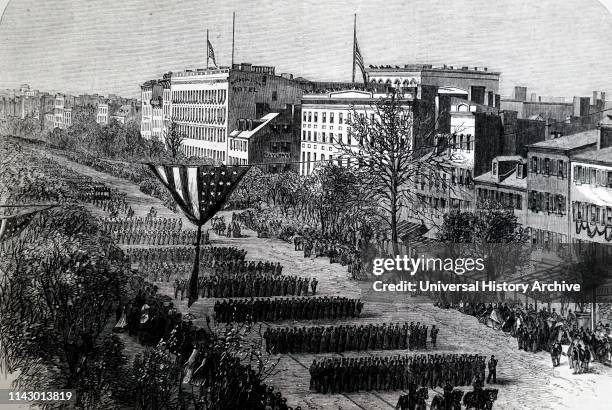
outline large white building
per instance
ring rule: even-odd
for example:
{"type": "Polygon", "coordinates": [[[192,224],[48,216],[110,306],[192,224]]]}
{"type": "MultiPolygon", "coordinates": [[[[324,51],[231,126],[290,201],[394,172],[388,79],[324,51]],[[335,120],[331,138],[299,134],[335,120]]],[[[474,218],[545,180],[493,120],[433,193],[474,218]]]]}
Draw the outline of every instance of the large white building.
{"type": "MultiPolygon", "coordinates": [[[[378,94],[372,91],[345,90],[334,92],[305,94],[302,98],[301,147],[300,175],[310,175],[319,164],[326,161],[334,161],[339,164],[338,159],[342,151],[339,141],[343,142],[346,146],[357,145],[357,141],[352,141],[347,123],[350,123],[351,116],[356,113],[370,117],[375,115],[375,103],[387,94],[378,94]]],[[[406,109],[409,110],[413,101],[412,95],[407,95],[405,99],[406,109]]]]}
{"type": "Polygon", "coordinates": [[[244,149],[230,140],[229,134],[238,127],[239,120],[257,120],[272,112],[281,112],[288,105],[297,104],[302,94],[303,84],[293,79],[291,75],[276,75],[274,67],[264,66],[255,66],[243,62],[232,67],[221,67],[208,69],[188,70],[171,74],[172,119],[186,138],[183,144],[184,153],[188,156],[208,157],[224,163],[229,163],[229,151],[236,153],[237,148],[244,149]]]}

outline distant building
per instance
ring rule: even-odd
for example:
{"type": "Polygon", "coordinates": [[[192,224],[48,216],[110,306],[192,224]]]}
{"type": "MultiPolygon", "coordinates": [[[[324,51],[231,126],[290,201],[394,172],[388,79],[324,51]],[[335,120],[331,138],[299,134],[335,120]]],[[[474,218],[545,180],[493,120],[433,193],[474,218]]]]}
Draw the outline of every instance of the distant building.
{"type": "Polygon", "coordinates": [[[574,161],[574,157],[596,149],[599,137],[598,130],[591,130],[575,134],[547,140],[530,145],[528,153],[528,177],[527,181],[528,207],[527,225],[531,231],[532,242],[550,250],[560,243],[568,243],[571,235],[568,214],[570,207],[570,161],[574,161]]]}
{"type": "Polygon", "coordinates": [[[505,111],[516,111],[518,119],[538,119],[546,122],[550,132],[560,132],[565,135],[595,128],[598,122],[603,118],[602,111],[609,107],[606,101],[606,93],[594,91],[592,97],[583,97],[575,96],[569,101],[562,97],[551,97],[539,96],[534,93],[527,99],[527,87],[516,86],[513,96],[502,98],[500,108],[505,111]]]}
{"type": "Polygon", "coordinates": [[[270,112],[257,120],[245,119],[238,119],[237,127],[229,134],[228,164],[235,165],[258,164],[263,171],[272,173],[290,171],[297,171],[300,152],[300,127],[300,114],[299,107],[290,105],[286,109],[279,112],[270,112]]]}
{"type": "Polygon", "coordinates": [[[146,81],[141,87],[141,135],[148,140],[152,137],[158,138],[160,141],[164,141],[164,137],[168,130],[171,120],[172,101],[171,88],[170,73],[166,73],[163,79],[146,81]]]}
{"type": "Polygon", "coordinates": [[[171,118],[178,126],[179,131],[186,136],[183,146],[186,153],[194,152],[198,156],[205,156],[225,163],[229,162],[229,134],[237,128],[239,119],[260,120],[268,113],[282,111],[287,104],[298,104],[302,93],[303,85],[288,75],[276,75],[274,67],[256,66],[246,63],[236,64],[231,68],[227,67],[181,71],[172,73],[171,78],[172,113],[171,118]]]}
{"type": "Polygon", "coordinates": [[[499,85],[500,73],[490,71],[486,68],[473,67],[436,66],[425,64],[409,64],[401,66],[371,66],[366,69],[368,81],[372,83],[385,84],[390,87],[415,93],[417,98],[428,100],[434,98],[438,93],[439,89],[455,90],[469,101],[488,106],[499,108],[499,85]]]}
{"type": "MultiPolygon", "coordinates": [[[[375,115],[376,108],[375,104],[387,94],[378,94],[372,91],[345,90],[336,92],[304,94],[302,98],[301,145],[301,154],[300,175],[310,175],[322,162],[333,161],[340,165],[339,156],[341,152],[339,141],[343,141],[346,146],[357,146],[357,141],[351,140],[348,123],[350,123],[354,111],[369,117],[375,115]]],[[[414,99],[409,93],[403,101],[407,111],[411,111],[414,99]]]]}
{"type": "Polygon", "coordinates": [[[517,217],[517,221],[523,226],[527,226],[527,160],[519,156],[497,156],[492,161],[491,170],[473,179],[476,197],[476,209],[486,208],[501,206],[503,209],[512,210],[517,217]]]}
{"type": "Polygon", "coordinates": [[[100,102],[97,106],[96,118],[96,122],[101,125],[105,125],[109,123],[109,112],[110,108],[109,106],[109,102],[100,102]]]}
{"type": "Polygon", "coordinates": [[[53,128],[64,128],[64,119],[65,99],[65,95],[61,94],[56,94],[55,98],[54,109],[54,123],[53,128]]]}
{"type": "Polygon", "coordinates": [[[443,153],[439,154],[440,159],[447,157],[437,175],[423,176],[416,181],[414,189],[419,200],[418,205],[406,210],[408,220],[423,221],[423,214],[428,216],[429,221],[425,221],[426,225],[435,225],[440,222],[443,215],[452,210],[471,211],[475,206],[474,177],[489,172],[493,159],[503,153],[502,134],[502,123],[496,108],[472,102],[462,98],[441,96],[439,110],[438,133],[451,136],[448,146],[443,153]]]}

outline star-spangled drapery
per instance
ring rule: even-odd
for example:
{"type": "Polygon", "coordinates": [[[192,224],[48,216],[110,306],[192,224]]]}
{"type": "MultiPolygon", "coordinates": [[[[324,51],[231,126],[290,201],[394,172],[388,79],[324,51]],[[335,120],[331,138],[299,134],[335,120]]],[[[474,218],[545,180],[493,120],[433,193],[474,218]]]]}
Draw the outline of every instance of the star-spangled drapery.
{"type": "Polygon", "coordinates": [[[196,253],[193,270],[189,283],[189,307],[198,299],[198,289],[199,261],[201,234],[201,227],[218,212],[250,167],[246,166],[213,166],[203,165],[199,166],[154,164],[150,163],[149,166],[152,171],[168,190],[179,207],[186,216],[197,228],[196,253]]]}
{"type": "Polygon", "coordinates": [[[203,225],[215,215],[221,208],[226,200],[249,169],[249,167],[217,166],[162,165],[148,164],[151,169],[157,177],[167,188],[180,208],[186,216],[194,225],[199,226],[203,225]]]}
{"type": "Polygon", "coordinates": [[[30,206],[24,205],[23,208],[29,208],[25,210],[12,215],[0,215],[0,241],[7,239],[20,233],[37,213],[55,206],[57,205],[38,205],[30,206]]]}

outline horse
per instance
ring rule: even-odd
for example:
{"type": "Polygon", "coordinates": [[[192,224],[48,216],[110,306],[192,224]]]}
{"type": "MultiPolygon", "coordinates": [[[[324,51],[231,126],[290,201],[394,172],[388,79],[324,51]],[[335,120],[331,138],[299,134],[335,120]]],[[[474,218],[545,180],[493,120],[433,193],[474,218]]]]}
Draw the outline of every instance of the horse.
{"type": "Polygon", "coordinates": [[[451,402],[447,406],[443,395],[437,394],[432,400],[430,407],[431,410],[461,410],[461,400],[463,396],[464,392],[458,389],[454,389],[450,396],[451,402]]]}
{"type": "Polygon", "coordinates": [[[297,235],[296,234],[293,238],[294,249],[295,251],[299,251],[303,250],[304,244],[304,237],[297,235]]]}
{"type": "Polygon", "coordinates": [[[427,405],[426,401],[428,398],[428,391],[427,387],[421,387],[416,391],[415,396],[416,405],[415,406],[415,410],[427,410],[427,405]]]}
{"type": "Polygon", "coordinates": [[[466,410],[472,409],[479,410],[491,410],[494,402],[497,400],[498,393],[498,389],[483,389],[479,391],[476,390],[466,393],[463,399],[463,402],[466,407],[466,410]]]}

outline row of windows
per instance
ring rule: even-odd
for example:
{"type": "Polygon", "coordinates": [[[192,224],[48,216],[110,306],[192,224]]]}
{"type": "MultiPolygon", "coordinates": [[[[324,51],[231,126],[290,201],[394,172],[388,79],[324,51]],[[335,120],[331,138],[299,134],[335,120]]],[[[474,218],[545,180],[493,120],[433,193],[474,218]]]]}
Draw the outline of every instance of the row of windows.
{"type": "Polygon", "coordinates": [[[608,206],[604,207],[582,202],[572,202],[572,216],[573,220],[586,221],[598,224],[612,225],[612,207],[608,206]]]}
{"type": "Polygon", "coordinates": [[[248,160],[244,158],[238,158],[230,156],[228,156],[229,165],[246,165],[248,164],[248,160]]]}
{"type": "Polygon", "coordinates": [[[446,208],[461,210],[470,210],[473,202],[455,198],[437,198],[439,197],[417,194],[417,198],[422,205],[427,205],[431,208],[438,209],[448,209],[446,208]]]}
{"type": "Polygon", "coordinates": [[[417,187],[424,191],[427,186],[431,191],[434,187],[437,190],[446,190],[449,184],[454,186],[458,185],[465,186],[472,186],[473,182],[472,177],[472,171],[469,169],[452,167],[454,168],[450,168],[450,174],[443,172],[438,172],[427,177],[424,175],[417,176],[417,187]]]}
{"type": "MultiPolygon", "coordinates": [[[[309,175],[318,165],[317,161],[325,161],[329,160],[331,164],[334,163],[333,156],[331,153],[326,158],[326,154],[321,154],[319,158],[317,158],[317,152],[312,153],[312,158],[311,156],[311,152],[302,152],[301,175],[309,175]]],[[[346,161],[340,160],[336,160],[334,164],[342,166],[343,164],[342,162],[346,163],[346,161]]]]}
{"type": "Polygon", "coordinates": [[[586,184],[605,187],[612,188],[612,171],[608,171],[591,167],[588,167],[576,165],[574,167],[573,182],[580,184],[586,184]]]}
{"type": "Polygon", "coordinates": [[[223,151],[208,149],[200,147],[195,147],[187,145],[182,145],[183,152],[188,158],[193,156],[198,157],[206,157],[214,159],[218,161],[225,161],[225,152],[223,151]]]}
{"type": "Polygon", "coordinates": [[[195,90],[173,91],[172,94],[172,99],[173,103],[188,103],[211,104],[224,104],[227,96],[227,91],[222,89],[216,90],[195,90]]]}
{"type": "Polygon", "coordinates": [[[556,176],[559,178],[563,179],[567,176],[566,168],[566,164],[564,160],[556,159],[552,159],[544,157],[532,156],[530,162],[530,172],[533,173],[542,174],[548,176],[556,176]]]}
{"type": "Polygon", "coordinates": [[[548,231],[539,229],[533,229],[533,227],[530,231],[531,240],[532,244],[542,248],[548,251],[558,250],[559,246],[567,243],[567,237],[566,235],[548,231]]]}
{"type": "Polygon", "coordinates": [[[464,150],[470,151],[473,147],[474,137],[470,134],[453,134],[449,141],[453,149],[464,150]]]}
{"type": "Polygon", "coordinates": [[[173,118],[177,121],[185,121],[221,125],[225,123],[226,109],[222,107],[222,108],[187,107],[175,107],[173,109],[173,118]]]}
{"type": "MultiPolygon", "coordinates": [[[[309,131],[304,130],[302,133],[302,141],[308,141],[326,143],[338,143],[342,141],[343,135],[342,133],[338,133],[335,137],[333,132],[325,133],[327,132],[309,131]]],[[[347,135],[346,141],[343,141],[348,145],[352,145],[352,140],[349,132],[347,135]]]]}
{"type": "Polygon", "coordinates": [[[491,201],[501,205],[506,208],[513,208],[518,210],[522,210],[522,196],[521,194],[502,192],[502,191],[479,188],[477,193],[479,201],[491,201]]]}
{"type": "MultiPolygon", "coordinates": [[[[319,116],[319,112],[315,111],[303,111],[303,122],[318,122],[319,116]]],[[[328,123],[328,118],[330,124],[333,124],[335,120],[335,114],[333,111],[327,112],[324,111],[320,113],[321,115],[321,123],[328,123]]],[[[343,124],[344,113],[339,111],[337,118],[339,124],[343,124]]],[[[347,123],[350,122],[351,114],[347,112],[347,123]]]]}
{"type": "Polygon", "coordinates": [[[528,192],[528,202],[530,210],[536,212],[542,212],[555,213],[563,216],[566,212],[566,196],[559,194],[551,194],[553,193],[534,191],[532,190],[528,192]]]}
{"type": "Polygon", "coordinates": [[[247,150],[247,141],[244,141],[233,139],[234,138],[230,139],[230,150],[237,151],[242,151],[246,152],[247,150]]]}
{"type": "Polygon", "coordinates": [[[218,142],[222,143],[226,141],[225,132],[225,128],[207,127],[196,127],[183,125],[179,124],[178,127],[179,132],[183,134],[187,138],[206,141],[214,142],[218,142]]]}

